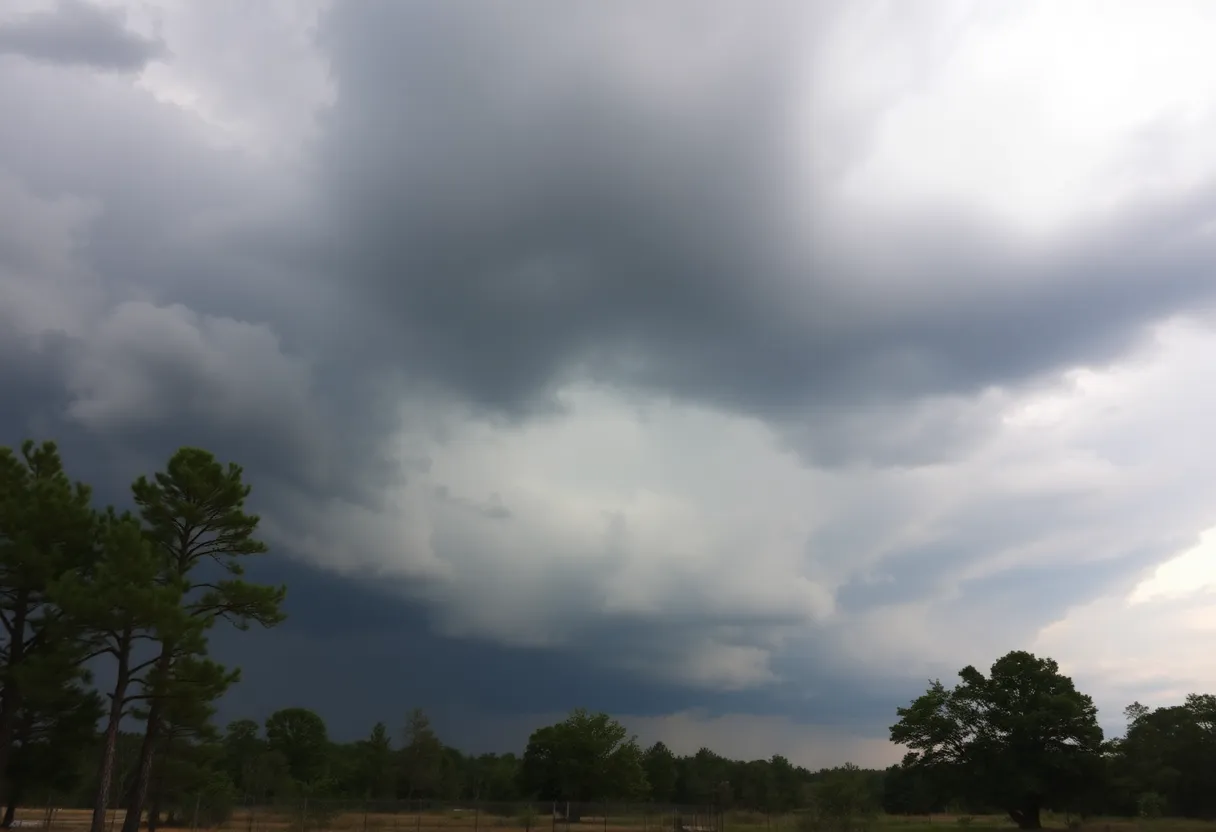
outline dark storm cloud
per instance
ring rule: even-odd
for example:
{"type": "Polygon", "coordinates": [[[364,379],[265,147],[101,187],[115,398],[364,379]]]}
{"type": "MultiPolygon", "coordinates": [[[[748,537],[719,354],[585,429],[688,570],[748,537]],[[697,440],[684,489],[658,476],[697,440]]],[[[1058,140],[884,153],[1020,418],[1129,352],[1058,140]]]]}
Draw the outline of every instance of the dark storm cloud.
{"type": "Polygon", "coordinates": [[[0,329],[0,388],[3,392],[5,406],[0,408],[0,436],[7,438],[25,435],[32,432],[47,435],[60,426],[60,415],[66,407],[70,398],[62,386],[63,369],[67,360],[63,353],[70,346],[52,335],[43,336],[31,344],[10,336],[0,329]]]}
{"type": "MultiPolygon", "coordinates": [[[[675,3],[653,18],[630,3],[595,8],[522,3],[500,17],[476,4],[437,5],[338,4],[322,30],[339,94],[322,141],[323,181],[341,238],[342,274],[380,318],[399,360],[481,404],[513,412],[543,403],[556,384],[578,374],[719,404],[779,421],[796,418],[806,404],[872,404],[1014,384],[1077,362],[1111,360],[1135,341],[1143,325],[1213,292],[1209,247],[1190,240],[1161,245],[1162,228],[1194,227],[1214,203],[1210,190],[1174,206],[1151,205],[1047,255],[1029,255],[975,212],[923,212],[852,227],[829,207],[810,212],[788,199],[800,137],[794,116],[801,44],[772,34],[798,32],[804,25],[797,4],[766,4],[718,62],[704,61],[692,44],[705,29],[723,35],[722,6],[675,3]],[[863,286],[883,256],[898,262],[902,290],[863,286]],[[628,62],[661,40],[672,46],[645,71],[628,62]]],[[[850,436],[804,441],[816,460],[925,461],[959,443],[957,427],[948,423],[868,454],[850,436]]]]}
{"type": "Polygon", "coordinates": [[[18,55],[36,61],[105,70],[137,71],[151,60],[165,56],[164,44],[157,40],[144,37],[127,29],[122,11],[104,9],[80,0],[59,0],[56,10],[29,13],[0,24],[0,54],[18,55]]]}
{"type": "Polygon", "coordinates": [[[718,692],[694,686],[653,682],[606,668],[608,654],[630,649],[632,638],[627,631],[603,633],[568,650],[511,649],[481,639],[444,639],[431,632],[426,611],[369,582],[340,578],[301,563],[265,560],[250,568],[251,579],[288,583],[288,621],[275,630],[233,634],[218,630],[211,639],[218,658],[242,668],[243,683],[226,698],[223,718],[264,717],[272,710],[294,702],[324,712],[336,737],[353,738],[365,734],[376,720],[399,723],[407,709],[418,705],[434,713],[457,740],[476,743],[477,737],[461,735],[456,714],[501,718],[514,714],[560,714],[577,705],[638,716],[661,715],[692,709],[709,716],[742,712],[759,715],[809,711],[818,719],[837,724],[869,723],[891,709],[889,691],[856,689],[843,684],[786,687],[740,693],[718,692]]]}
{"type": "MultiPolygon", "coordinates": [[[[656,57],[658,77],[630,65],[635,53],[682,34],[695,39],[701,26],[722,37],[721,5],[676,4],[649,21],[635,3],[605,11],[532,3],[499,15],[473,4],[336,6],[324,30],[339,94],[322,145],[327,191],[350,259],[345,273],[399,328],[398,348],[430,374],[486,405],[510,409],[525,405],[582,362],[614,364],[637,346],[643,365],[669,366],[685,353],[706,352],[705,360],[724,360],[722,383],[740,379],[730,355],[750,363],[755,346],[739,351],[737,339],[761,339],[769,304],[760,292],[772,268],[765,260],[770,191],[779,185],[782,170],[757,164],[757,156],[781,156],[783,93],[792,81],[780,63],[758,57],[774,43],[759,23],[743,28],[736,54],[724,63],[699,67],[682,48],[656,57]],[[691,77],[678,97],[660,92],[668,61],[691,77]]],[[[772,19],[776,5],[756,14],[772,19]]]]}

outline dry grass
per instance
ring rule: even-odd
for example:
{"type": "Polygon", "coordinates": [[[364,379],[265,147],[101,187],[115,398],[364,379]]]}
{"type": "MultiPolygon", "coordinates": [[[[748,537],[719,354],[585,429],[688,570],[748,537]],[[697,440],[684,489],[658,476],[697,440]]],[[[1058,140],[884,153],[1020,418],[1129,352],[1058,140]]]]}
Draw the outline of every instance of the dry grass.
{"type": "MultiPolygon", "coordinates": [[[[547,813],[537,813],[529,824],[524,817],[504,817],[486,814],[471,809],[420,813],[382,813],[340,812],[325,818],[307,817],[303,826],[310,832],[405,832],[453,832],[457,830],[519,830],[523,832],[530,827],[535,832],[565,832],[567,823],[554,819],[547,813]]],[[[301,832],[301,809],[239,808],[222,828],[234,832],[301,832]]],[[[582,832],[646,832],[672,829],[671,816],[658,814],[648,817],[599,818],[584,816],[581,822],[569,825],[571,830],[582,832]]],[[[59,809],[54,812],[48,832],[81,832],[89,827],[92,811],[80,809],[59,809]]],[[[48,816],[45,809],[26,808],[17,810],[16,819],[30,825],[42,826],[48,816]]],[[[107,829],[120,830],[123,812],[110,812],[107,818],[107,829]]]]}
{"type": "MultiPolygon", "coordinates": [[[[886,816],[881,818],[878,825],[900,832],[944,832],[948,830],[963,832],[970,828],[1015,830],[1016,827],[1006,815],[982,815],[972,816],[970,821],[961,820],[963,816],[947,814],[937,814],[929,816],[916,816],[912,817],[886,816]]],[[[1216,832],[1216,822],[1179,818],[1144,819],[1116,817],[1112,818],[1088,818],[1082,825],[1082,832],[1216,832]]],[[[1069,816],[1043,813],[1043,828],[1050,830],[1064,830],[1068,828],[1069,816]]]]}
{"type": "MultiPolygon", "coordinates": [[[[457,830],[517,830],[521,832],[529,828],[524,816],[507,817],[485,814],[472,809],[417,813],[380,813],[340,812],[324,819],[308,818],[303,831],[299,810],[260,808],[250,810],[239,808],[222,828],[228,832],[400,832],[453,832],[457,830]]],[[[1015,828],[1007,817],[998,815],[976,816],[960,822],[960,816],[946,814],[914,817],[881,816],[875,821],[876,832],[964,832],[968,829],[1011,830],[1015,828]]],[[[1091,818],[1083,825],[1083,832],[1216,832],[1215,822],[1168,818],[1156,820],[1117,818],[1091,818]]],[[[570,832],[668,832],[672,827],[670,813],[603,818],[584,817],[582,822],[568,825],[570,832]]],[[[758,813],[728,813],[725,822],[726,832],[798,832],[797,816],[768,816],[758,813]]],[[[89,827],[91,811],[78,809],[55,809],[48,832],[82,832],[89,827]]],[[[533,817],[530,827],[533,832],[566,832],[567,824],[542,812],[533,817]]],[[[17,811],[16,819],[32,826],[42,826],[47,817],[46,809],[26,808],[17,811]]],[[[1044,815],[1044,826],[1049,829],[1067,829],[1066,816],[1044,815]]],[[[122,812],[111,812],[107,819],[107,830],[121,828],[122,812]]]]}

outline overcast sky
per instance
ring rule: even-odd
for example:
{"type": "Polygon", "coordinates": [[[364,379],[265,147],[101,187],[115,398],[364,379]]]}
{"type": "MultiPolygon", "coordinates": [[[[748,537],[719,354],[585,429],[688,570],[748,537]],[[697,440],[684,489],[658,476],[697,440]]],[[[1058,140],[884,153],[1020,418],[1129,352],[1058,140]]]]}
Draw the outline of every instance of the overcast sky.
{"type": "Polygon", "coordinates": [[[751,758],[780,752],[805,765],[894,762],[885,729],[929,680],[1022,648],[1054,656],[1097,701],[1111,730],[1128,702],[1167,703],[1216,686],[1216,466],[1216,14],[1211,2],[697,0],[326,2],[321,0],[7,0],[0,18],[0,443],[58,438],[71,469],[112,499],[181,444],[201,445],[246,467],[272,551],[255,576],[289,583],[291,620],[273,633],[217,637],[216,651],[246,670],[223,715],[262,717],[287,704],[317,708],[344,740],[423,705],[449,741],[470,749],[519,749],[530,730],[577,705],[612,711],[645,740],[751,758]]]}

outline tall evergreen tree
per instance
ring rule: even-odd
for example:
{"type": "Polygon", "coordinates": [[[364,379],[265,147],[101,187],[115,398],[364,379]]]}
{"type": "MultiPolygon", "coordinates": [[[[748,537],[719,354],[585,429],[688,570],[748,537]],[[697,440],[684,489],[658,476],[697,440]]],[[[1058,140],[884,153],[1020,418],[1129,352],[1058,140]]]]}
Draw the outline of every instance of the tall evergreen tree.
{"type": "MultiPolygon", "coordinates": [[[[131,487],[146,533],[161,558],[163,581],[181,583],[183,610],[207,629],[221,619],[245,630],[254,622],[269,628],[283,620],[281,608],[286,588],[257,585],[243,580],[245,558],[267,552],[267,546],[255,537],[260,518],[245,512],[245,502],[251,490],[244,482],[241,466],[220,464],[211,453],[195,448],[182,448],[171,457],[164,472],[138,479],[131,487]]],[[[195,661],[205,650],[205,643],[173,638],[160,639],[155,667],[144,692],[148,705],[144,743],[141,747],[137,778],[127,800],[123,832],[137,832],[146,798],[165,699],[171,696],[209,696],[214,689],[189,686],[189,677],[179,673],[182,661],[195,661]]]]}
{"type": "MultiPolygon", "coordinates": [[[[148,788],[148,832],[156,832],[163,810],[180,812],[189,793],[199,797],[206,791],[209,804],[230,803],[236,787],[230,778],[222,785],[224,752],[219,733],[211,721],[215,711],[214,703],[240,675],[204,657],[179,659],[160,709],[156,751],[158,763],[153,769],[148,788]]],[[[146,711],[136,715],[148,719],[146,711]]],[[[212,816],[212,820],[223,820],[227,818],[212,816]]]]}
{"type": "Polygon", "coordinates": [[[136,700],[132,689],[136,681],[154,669],[155,659],[137,660],[135,651],[139,642],[187,636],[193,624],[182,612],[180,582],[161,582],[161,562],[156,550],[144,536],[137,520],[129,515],[118,516],[111,510],[102,519],[102,554],[95,566],[87,571],[65,573],[53,584],[52,593],[67,617],[85,629],[93,657],[108,656],[114,660],[114,679],[107,694],[109,701],[93,805],[91,832],[102,832],[114,773],[115,755],[120,725],[136,700]]]}
{"type": "Polygon", "coordinates": [[[408,713],[403,735],[403,746],[400,753],[401,765],[401,774],[406,781],[406,797],[435,797],[442,779],[443,745],[431,726],[429,718],[421,708],[414,708],[408,713]]]}
{"type": "Polygon", "coordinates": [[[28,702],[37,711],[40,698],[54,699],[82,679],[80,643],[72,637],[71,626],[48,596],[48,587],[60,573],[86,568],[96,555],[96,518],[91,505],[91,489],[80,483],[72,483],[65,473],[55,443],[37,445],[28,439],[16,453],[10,448],[0,448],[0,658],[0,799],[4,794],[18,721],[28,702]]]}
{"type": "Polygon", "coordinates": [[[11,828],[17,809],[28,797],[47,798],[56,795],[62,796],[78,786],[82,778],[82,751],[91,750],[96,734],[96,725],[105,712],[98,692],[83,685],[71,685],[58,690],[52,695],[26,698],[20,713],[14,733],[15,747],[9,760],[7,804],[0,827],[11,828]]]}

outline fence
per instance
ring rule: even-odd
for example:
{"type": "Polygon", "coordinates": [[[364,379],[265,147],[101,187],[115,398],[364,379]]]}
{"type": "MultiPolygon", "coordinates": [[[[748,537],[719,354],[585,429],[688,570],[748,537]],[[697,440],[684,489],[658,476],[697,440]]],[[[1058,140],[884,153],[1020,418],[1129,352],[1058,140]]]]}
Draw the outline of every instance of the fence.
{"type": "MultiPolygon", "coordinates": [[[[301,800],[270,805],[215,805],[201,797],[174,809],[158,821],[157,829],[226,830],[233,832],[674,832],[724,832],[724,815],[712,807],[601,803],[515,803],[399,801],[301,800]]],[[[87,832],[92,813],[84,809],[31,807],[17,810],[13,827],[61,832],[87,832]]],[[[122,812],[111,812],[107,819],[107,830],[119,831],[122,824],[122,812]]],[[[759,824],[747,823],[749,827],[778,832],[778,825],[760,819],[759,824]]]]}

